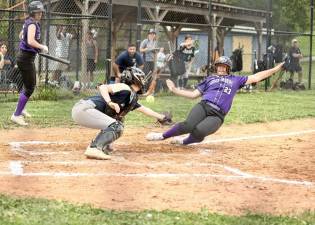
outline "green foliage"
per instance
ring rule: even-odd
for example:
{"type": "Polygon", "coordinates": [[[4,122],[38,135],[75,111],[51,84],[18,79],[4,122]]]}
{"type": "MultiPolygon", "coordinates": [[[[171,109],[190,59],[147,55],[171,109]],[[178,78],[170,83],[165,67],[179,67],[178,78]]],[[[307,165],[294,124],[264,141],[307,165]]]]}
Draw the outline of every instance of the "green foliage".
{"type": "Polygon", "coordinates": [[[51,101],[55,101],[63,99],[69,99],[73,98],[73,93],[68,90],[63,89],[61,88],[49,86],[46,86],[42,85],[44,86],[39,86],[32,97],[33,100],[42,100],[51,101]]]}
{"type": "Polygon", "coordinates": [[[206,209],[202,209],[198,212],[194,213],[165,210],[163,211],[148,210],[131,212],[129,211],[122,211],[106,210],[95,208],[89,205],[83,205],[77,206],[61,201],[50,201],[42,199],[17,198],[0,195],[0,225],[58,225],[62,224],[73,225],[127,225],[131,224],[136,225],[201,225],[205,224],[214,225],[295,225],[309,224],[310,225],[315,223],[315,212],[307,212],[303,214],[292,217],[286,216],[258,215],[254,214],[250,214],[242,216],[231,216],[212,213],[206,209]]]}
{"type": "Polygon", "coordinates": [[[291,31],[302,32],[308,29],[309,27],[309,17],[310,1],[308,0],[289,0],[291,1],[284,0],[280,0],[278,1],[273,1],[273,25],[276,30],[287,30],[291,31]]]}
{"type": "MultiPolygon", "coordinates": [[[[309,22],[310,0],[272,0],[273,12],[273,28],[277,30],[294,31],[296,32],[301,31],[301,32],[307,30],[309,26],[309,22]]],[[[227,0],[226,3],[241,7],[256,9],[264,10],[268,10],[268,0],[227,0]]]]}

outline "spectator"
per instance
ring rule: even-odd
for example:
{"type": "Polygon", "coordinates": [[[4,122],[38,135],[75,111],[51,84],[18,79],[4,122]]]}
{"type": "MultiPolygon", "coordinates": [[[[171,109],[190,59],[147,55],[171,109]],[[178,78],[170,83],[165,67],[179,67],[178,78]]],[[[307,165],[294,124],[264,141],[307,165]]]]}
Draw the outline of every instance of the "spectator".
{"type": "Polygon", "coordinates": [[[157,55],[157,73],[159,73],[163,70],[165,66],[166,56],[164,52],[164,48],[160,48],[160,49],[157,55]]]}
{"type": "Polygon", "coordinates": [[[164,48],[160,48],[160,50],[158,54],[157,55],[157,61],[156,65],[157,69],[153,73],[151,81],[147,91],[145,94],[142,95],[145,97],[154,94],[155,91],[160,91],[158,90],[162,89],[162,84],[161,80],[159,80],[160,73],[161,73],[165,66],[166,59],[166,55],[164,53],[164,48]]]}
{"type": "Polygon", "coordinates": [[[5,82],[15,83],[17,86],[19,92],[22,90],[23,86],[21,74],[20,74],[15,61],[13,58],[7,55],[7,46],[5,43],[1,43],[3,44],[0,44],[0,57],[2,60],[0,58],[0,70],[2,70],[3,71],[2,76],[3,74],[2,80],[3,78],[5,82]]]}
{"type": "Polygon", "coordinates": [[[194,41],[191,36],[192,35],[186,35],[185,37],[185,41],[180,46],[180,51],[183,53],[186,71],[183,75],[179,76],[178,81],[178,85],[180,89],[182,89],[187,88],[188,78],[189,80],[189,75],[193,61],[195,54],[195,47],[193,46],[194,42],[194,41]]]}
{"type": "Polygon", "coordinates": [[[288,70],[290,74],[290,78],[293,82],[294,74],[295,72],[298,73],[298,83],[301,84],[302,82],[302,78],[303,74],[302,73],[302,69],[300,63],[300,59],[304,58],[299,48],[298,42],[297,39],[293,39],[292,42],[292,46],[289,50],[290,63],[289,66],[288,70]]]}
{"type": "Polygon", "coordinates": [[[5,62],[3,53],[2,52],[2,47],[1,45],[0,54],[0,70],[2,70],[4,66],[4,62],[5,62]]]}
{"type": "Polygon", "coordinates": [[[129,44],[127,48],[128,49],[124,51],[118,56],[113,64],[113,69],[115,76],[116,77],[111,78],[111,83],[119,83],[121,78],[121,74],[126,68],[131,67],[135,65],[141,69],[143,69],[143,59],[141,55],[137,52],[136,51],[136,45],[132,44],[129,44]]]}
{"type": "Polygon", "coordinates": [[[156,36],[156,32],[154,29],[150,29],[148,33],[147,39],[145,39],[141,42],[140,47],[140,53],[144,54],[143,55],[144,63],[144,68],[143,70],[146,75],[150,74],[149,73],[149,72],[153,72],[155,68],[156,52],[158,50],[157,45],[156,36]]]}
{"type": "MultiPolygon", "coordinates": [[[[62,58],[67,60],[69,55],[69,48],[70,42],[73,37],[73,35],[67,32],[66,33],[66,28],[65,26],[61,26],[57,28],[56,37],[57,37],[56,44],[56,48],[55,53],[56,57],[62,58]]],[[[67,69],[67,65],[62,63],[57,62],[55,70],[53,74],[52,79],[53,81],[59,84],[60,82],[60,78],[62,74],[63,71],[67,69]]]]}
{"type": "Polygon", "coordinates": [[[90,82],[91,83],[87,85],[89,86],[93,84],[94,78],[93,73],[96,67],[96,65],[98,61],[98,46],[96,41],[93,36],[93,34],[90,30],[87,35],[86,43],[87,65],[87,75],[90,82]]]}

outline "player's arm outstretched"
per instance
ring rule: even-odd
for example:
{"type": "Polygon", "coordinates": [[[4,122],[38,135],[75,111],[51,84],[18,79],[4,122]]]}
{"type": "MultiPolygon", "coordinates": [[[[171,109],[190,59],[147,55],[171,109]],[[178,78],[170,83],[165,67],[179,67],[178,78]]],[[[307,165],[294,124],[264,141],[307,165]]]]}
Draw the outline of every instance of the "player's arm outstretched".
{"type": "Polygon", "coordinates": [[[193,91],[181,90],[177,88],[176,87],[174,83],[174,82],[169,79],[165,81],[167,82],[166,83],[170,91],[177,95],[188,98],[193,99],[200,97],[201,95],[200,91],[197,89],[193,91]]]}
{"type": "Polygon", "coordinates": [[[136,110],[146,115],[147,116],[151,117],[156,118],[158,123],[162,125],[169,125],[173,124],[172,118],[172,114],[170,112],[158,113],[147,107],[143,106],[140,107],[136,109],[136,110]]]}
{"type": "Polygon", "coordinates": [[[246,83],[247,84],[256,83],[264,79],[269,77],[275,73],[276,73],[282,69],[283,69],[284,62],[283,62],[273,68],[259,72],[253,75],[249,76],[248,75],[248,79],[246,83]]]}
{"type": "Polygon", "coordinates": [[[165,115],[158,113],[147,107],[143,106],[140,107],[136,110],[146,115],[147,116],[162,120],[165,116],[165,115]]]}

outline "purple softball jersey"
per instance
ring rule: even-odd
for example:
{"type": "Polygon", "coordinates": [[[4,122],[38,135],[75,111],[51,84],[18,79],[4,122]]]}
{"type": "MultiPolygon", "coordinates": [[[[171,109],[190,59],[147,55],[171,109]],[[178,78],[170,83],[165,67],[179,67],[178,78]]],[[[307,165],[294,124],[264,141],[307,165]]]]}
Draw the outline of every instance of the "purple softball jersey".
{"type": "Polygon", "coordinates": [[[223,76],[212,75],[207,77],[204,81],[197,85],[197,89],[201,92],[203,101],[206,101],[216,105],[226,114],[228,113],[231,107],[233,99],[238,89],[243,87],[247,81],[248,77],[246,76],[225,75],[223,76]]]}
{"type": "Polygon", "coordinates": [[[28,31],[28,29],[29,25],[34,24],[36,27],[35,36],[35,40],[38,42],[40,42],[40,24],[33,19],[33,18],[30,17],[25,20],[22,30],[22,38],[20,42],[19,47],[20,49],[25,51],[37,53],[41,50],[36,48],[35,48],[31,46],[27,43],[28,31]]]}

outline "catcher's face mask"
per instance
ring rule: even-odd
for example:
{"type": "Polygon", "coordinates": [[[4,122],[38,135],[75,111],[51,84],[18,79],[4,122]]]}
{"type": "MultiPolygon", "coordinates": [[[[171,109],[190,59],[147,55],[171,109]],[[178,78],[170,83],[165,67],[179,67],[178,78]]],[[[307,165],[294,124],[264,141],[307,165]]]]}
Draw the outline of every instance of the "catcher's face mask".
{"type": "Polygon", "coordinates": [[[144,72],[140,69],[135,67],[132,67],[127,69],[122,73],[121,82],[123,83],[127,83],[125,84],[130,85],[134,84],[138,86],[140,90],[137,93],[142,95],[144,87],[146,83],[146,80],[144,72]]]}

